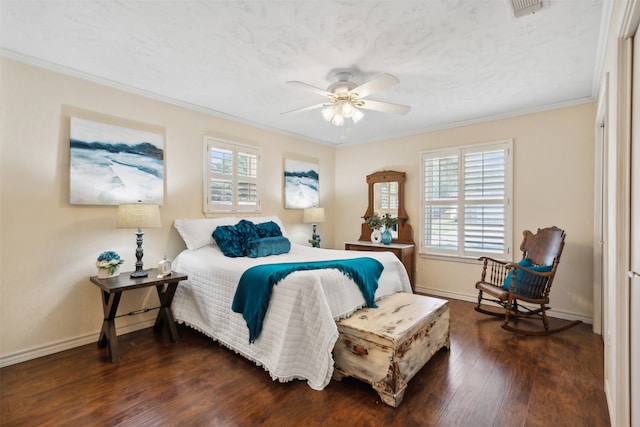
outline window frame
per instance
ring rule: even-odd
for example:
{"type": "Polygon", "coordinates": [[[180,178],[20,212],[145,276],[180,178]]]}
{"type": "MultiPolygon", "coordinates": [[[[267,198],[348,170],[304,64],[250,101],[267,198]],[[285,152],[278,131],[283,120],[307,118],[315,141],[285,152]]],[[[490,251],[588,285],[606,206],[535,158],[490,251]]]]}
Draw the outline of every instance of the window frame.
{"type": "Polygon", "coordinates": [[[507,260],[511,258],[512,250],[513,208],[513,139],[477,143],[438,149],[420,151],[420,174],[421,180],[420,189],[421,190],[419,252],[421,256],[436,259],[468,261],[475,260],[481,256],[487,256],[497,259],[507,260]],[[465,154],[495,151],[501,149],[505,150],[504,175],[504,198],[494,198],[490,204],[496,204],[496,200],[503,200],[500,205],[504,207],[504,248],[503,252],[483,250],[476,250],[465,248],[465,206],[475,199],[465,199],[464,167],[460,167],[464,162],[465,154]],[[451,202],[427,201],[425,195],[427,179],[424,161],[428,158],[442,157],[456,155],[458,160],[457,181],[457,197],[451,202]],[[454,205],[457,209],[457,249],[447,249],[427,247],[426,242],[427,219],[426,215],[428,206],[450,206],[454,205]]]}
{"type": "Polygon", "coordinates": [[[260,177],[261,169],[260,165],[261,151],[260,147],[236,143],[234,142],[205,135],[203,138],[203,186],[202,190],[203,200],[203,211],[205,214],[226,213],[261,213],[261,192],[260,177]],[[210,196],[210,183],[215,177],[227,179],[231,179],[231,204],[211,203],[210,196]],[[210,152],[213,148],[223,151],[230,151],[232,155],[232,169],[231,174],[227,175],[223,174],[216,174],[211,172],[211,159],[210,152]],[[239,163],[238,156],[239,152],[256,156],[256,172],[255,177],[238,175],[238,169],[239,163]],[[238,184],[243,182],[255,184],[256,198],[255,204],[243,205],[238,202],[238,184]]]}

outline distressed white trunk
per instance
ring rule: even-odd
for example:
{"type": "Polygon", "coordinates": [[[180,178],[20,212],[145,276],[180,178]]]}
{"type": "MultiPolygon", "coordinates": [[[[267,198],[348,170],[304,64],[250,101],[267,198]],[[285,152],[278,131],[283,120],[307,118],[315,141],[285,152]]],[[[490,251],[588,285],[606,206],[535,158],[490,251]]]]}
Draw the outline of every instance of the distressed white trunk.
{"type": "Polygon", "coordinates": [[[338,380],[345,376],[351,376],[371,384],[378,393],[384,403],[396,407],[401,403],[407,383],[441,347],[450,348],[449,308],[446,300],[407,293],[397,293],[377,301],[379,308],[366,308],[359,310],[348,318],[337,322],[339,334],[333,353],[335,363],[334,378],[338,380]]]}

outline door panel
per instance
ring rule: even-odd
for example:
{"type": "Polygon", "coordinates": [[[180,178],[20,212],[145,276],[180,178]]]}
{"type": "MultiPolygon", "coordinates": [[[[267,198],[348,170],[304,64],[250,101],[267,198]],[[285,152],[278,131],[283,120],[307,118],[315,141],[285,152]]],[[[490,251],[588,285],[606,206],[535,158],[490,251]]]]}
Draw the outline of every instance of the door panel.
{"type": "Polygon", "coordinates": [[[631,160],[631,178],[630,225],[631,231],[630,246],[631,276],[629,280],[631,305],[630,310],[630,337],[631,403],[631,427],[640,427],[640,297],[640,276],[634,276],[634,272],[640,275],[640,134],[640,37],[636,31],[633,42],[632,79],[631,160]]]}

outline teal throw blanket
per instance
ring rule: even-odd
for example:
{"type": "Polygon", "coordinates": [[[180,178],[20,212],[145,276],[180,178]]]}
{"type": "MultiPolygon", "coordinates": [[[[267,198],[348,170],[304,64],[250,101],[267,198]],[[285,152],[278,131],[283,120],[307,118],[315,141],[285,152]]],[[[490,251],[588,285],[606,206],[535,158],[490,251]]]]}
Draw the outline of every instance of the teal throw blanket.
{"type": "Polygon", "coordinates": [[[320,269],[337,269],[356,283],[360,289],[368,307],[377,307],[374,300],[374,296],[378,286],[378,280],[384,267],[380,262],[373,258],[363,257],[354,259],[309,262],[269,264],[252,267],[245,271],[241,277],[232,304],[232,310],[243,315],[249,329],[249,340],[252,344],[261,333],[263,320],[268,307],[273,286],[290,274],[296,271],[320,269]]]}

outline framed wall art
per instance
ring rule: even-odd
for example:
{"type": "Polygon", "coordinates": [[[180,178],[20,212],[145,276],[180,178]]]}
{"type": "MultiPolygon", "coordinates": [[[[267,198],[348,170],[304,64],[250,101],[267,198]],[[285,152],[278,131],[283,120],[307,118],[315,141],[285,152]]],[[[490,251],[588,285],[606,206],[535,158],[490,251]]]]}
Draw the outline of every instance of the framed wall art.
{"type": "Polygon", "coordinates": [[[284,192],[285,208],[292,209],[302,209],[319,206],[319,166],[318,161],[312,161],[284,158],[284,192]]]}
{"type": "Polygon", "coordinates": [[[133,128],[76,117],[70,117],[70,203],[88,205],[116,205],[141,201],[145,203],[162,205],[164,194],[164,133],[133,128]]]}

